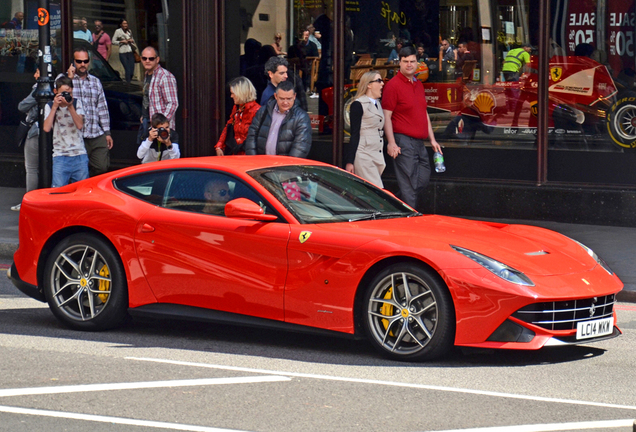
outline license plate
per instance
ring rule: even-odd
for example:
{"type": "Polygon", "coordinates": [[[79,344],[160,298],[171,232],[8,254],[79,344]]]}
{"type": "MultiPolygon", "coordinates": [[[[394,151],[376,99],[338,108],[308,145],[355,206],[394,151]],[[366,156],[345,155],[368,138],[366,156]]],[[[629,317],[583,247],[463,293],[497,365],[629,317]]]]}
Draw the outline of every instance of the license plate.
{"type": "Polygon", "coordinates": [[[590,321],[586,321],[577,323],[577,331],[576,338],[577,340],[598,337],[612,334],[613,330],[613,317],[608,318],[590,321]]]}

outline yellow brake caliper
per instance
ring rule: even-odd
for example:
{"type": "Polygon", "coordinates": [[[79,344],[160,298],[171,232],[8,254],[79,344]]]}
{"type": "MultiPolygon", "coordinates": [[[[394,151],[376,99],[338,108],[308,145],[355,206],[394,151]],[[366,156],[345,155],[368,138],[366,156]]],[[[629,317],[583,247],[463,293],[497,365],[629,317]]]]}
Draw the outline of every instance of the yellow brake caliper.
{"type": "MultiPolygon", "coordinates": [[[[389,303],[383,303],[382,307],[380,309],[380,313],[385,316],[393,316],[394,306],[389,303]]],[[[384,297],[382,298],[387,299],[391,299],[392,297],[392,286],[386,293],[384,297]]],[[[388,329],[389,322],[387,319],[381,319],[382,323],[386,331],[387,327],[388,329]]],[[[392,333],[391,336],[393,336],[392,333]]]]}
{"type": "MultiPolygon", "coordinates": [[[[100,280],[99,283],[98,287],[99,291],[109,291],[110,289],[110,282],[105,280],[100,280]]],[[[103,264],[103,266],[100,270],[99,275],[103,277],[109,277],[109,271],[107,266],[103,264]]],[[[109,294],[105,293],[106,294],[99,294],[98,296],[102,302],[106,302],[108,298],[109,294]]]]}

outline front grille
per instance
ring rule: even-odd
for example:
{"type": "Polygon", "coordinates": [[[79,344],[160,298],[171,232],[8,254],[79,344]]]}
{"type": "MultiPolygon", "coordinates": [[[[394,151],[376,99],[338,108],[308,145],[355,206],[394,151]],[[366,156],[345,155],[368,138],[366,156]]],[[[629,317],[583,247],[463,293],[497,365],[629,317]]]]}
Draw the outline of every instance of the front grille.
{"type": "Polygon", "coordinates": [[[613,307],[615,303],[615,293],[607,296],[602,296],[585,299],[551,302],[545,302],[532,304],[518,310],[512,316],[523,321],[543,328],[549,330],[576,330],[578,322],[593,320],[610,317],[613,313],[613,307]]]}

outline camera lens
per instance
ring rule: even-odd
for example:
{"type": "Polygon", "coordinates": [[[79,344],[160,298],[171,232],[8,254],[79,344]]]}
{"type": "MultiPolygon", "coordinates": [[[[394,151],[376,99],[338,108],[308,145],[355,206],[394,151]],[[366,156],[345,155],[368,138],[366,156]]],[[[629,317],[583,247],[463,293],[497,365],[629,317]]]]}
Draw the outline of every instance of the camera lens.
{"type": "Polygon", "coordinates": [[[71,103],[73,99],[73,98],[69,92],[62,92],[62,96],[63,96],[67,103],[71,103]]]}
{"type": "Polygon", "coordinates": [[[170,136],[170,134],[168,130],[164,128],[159,128],[158,131],[158,136],[165,140],[166,138],[167,140],[170,136]]]}

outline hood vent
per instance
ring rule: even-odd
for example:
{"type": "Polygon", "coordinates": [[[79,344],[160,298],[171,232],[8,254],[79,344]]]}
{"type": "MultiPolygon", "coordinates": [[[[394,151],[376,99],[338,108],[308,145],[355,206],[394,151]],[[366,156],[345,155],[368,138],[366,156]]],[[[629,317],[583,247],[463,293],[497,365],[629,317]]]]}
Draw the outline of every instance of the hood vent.
{"type": "Polygon", "coordinates": [[[547,255],[550,253],[542,250],[539,251],[531,252],[524,253],[526,254],[524,255],[533,256],[547,255]]]}

